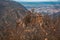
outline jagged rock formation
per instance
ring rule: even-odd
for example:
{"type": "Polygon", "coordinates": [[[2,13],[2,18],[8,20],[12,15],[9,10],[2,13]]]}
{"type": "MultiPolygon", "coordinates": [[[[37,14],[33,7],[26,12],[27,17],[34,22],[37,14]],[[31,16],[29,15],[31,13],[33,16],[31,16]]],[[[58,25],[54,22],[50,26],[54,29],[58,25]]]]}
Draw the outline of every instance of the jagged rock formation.
{"type": "MultiPolygon", "coordinates": [[[[23,30],[20,34],[20,39],[23,40],[42,40],[44,35],[43,36],[44,33],[42,29],[43,20],[42,15],[38,14],[31,14],[27,15],[25,18],[24,16],[23,23],[22,24],[23,24],[21,28],[21,24],[22,21],[20,22],[19,27],[23,30]],[[23,27],[23,25],[24,25],[24,26],[23,27]]],[[[20,31],[19,30],[19,32],[20,32],[20,31]]]]}
{"type": "MultiPolygon", "coordinates": [[[[19,26],[23,30],[23,32],[22,31],[20,37],[21,40],[60,40],[60,36],[59,35],[60,35],[60,25],[59,24],[60,24],[60,21],[59,21],[60,19],[58,18],[58,19],[55,18],[55,21],[49,15],[42,16],[41,14],[29,14],[29,15],[27,15],[26,17],[24,17],[24,19],[20,22],[19,26]],[[21,25],[21,22],[23,25],[21,25]],[[25,25],[23,26],[23,25],[25,25]],[[22,26],[22,27],[21,26],[22,26]]],[[[19,31],[20,32],[20,31],[19,31]]]]}
{"type": "Polygon", "coordinates": [[[17,31],[17,27],[16,29],[17,25],[17,21],[24,18],[25,15],[26,17],[27,12],[29,12],[26,8],[19,3],[13,1],[5,0],[0,0],[0,40],[18,40],[17,31]]]}

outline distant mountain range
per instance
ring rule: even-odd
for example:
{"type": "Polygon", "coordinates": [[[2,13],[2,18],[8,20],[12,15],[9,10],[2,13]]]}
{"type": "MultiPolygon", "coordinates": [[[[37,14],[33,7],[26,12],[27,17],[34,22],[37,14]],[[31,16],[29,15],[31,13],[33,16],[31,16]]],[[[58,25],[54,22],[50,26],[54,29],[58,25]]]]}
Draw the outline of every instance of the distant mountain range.
{"type": "Polygon", "coordinates": [[[32,7],[33,8],[35,9],[35,12],[39,12],[44,14],[48,13],[49,14],[58,13],[60,10],[60,2],[19,2],[23,5],[27,8],[27,9],[31,11],[32,7]]]}
{"type": "Polygon", "coordinates": [[[60,4],[60,2],[21,2],[19,3],[26,4],[60,4]]]}
{"type": "Polygon", "coordinates": [[[38,8],[44,5],[58,5],[56,4],[60,5],[60,2],[19,2],[27,8],[38,8]]]}

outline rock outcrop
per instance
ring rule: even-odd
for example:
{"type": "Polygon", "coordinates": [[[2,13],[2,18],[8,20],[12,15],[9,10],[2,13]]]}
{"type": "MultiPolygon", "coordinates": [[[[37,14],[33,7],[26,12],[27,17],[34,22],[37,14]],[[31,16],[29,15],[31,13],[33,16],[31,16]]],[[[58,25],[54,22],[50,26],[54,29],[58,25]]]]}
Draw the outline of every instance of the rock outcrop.
{"type": "Polygon", "coordinates": [[[17,21],[24,18],[24,15],[25,17],[28,11],[30,13],[26,8],[19,3],[11,0],[12,1],[6,0],[0,0],[0,40],[18,40],[19,39],[17,35],[17,21]]]}

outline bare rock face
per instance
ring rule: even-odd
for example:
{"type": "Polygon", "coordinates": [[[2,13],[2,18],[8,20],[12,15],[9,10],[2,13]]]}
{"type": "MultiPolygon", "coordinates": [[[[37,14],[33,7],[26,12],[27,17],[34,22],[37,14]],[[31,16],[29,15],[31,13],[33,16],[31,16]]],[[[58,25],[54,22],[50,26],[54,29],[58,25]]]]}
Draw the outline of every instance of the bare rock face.
{"type": "Polygon", "coordinates": [[[25,12],[29,12],[26,8],[19,3],[13,1],[5,0],[0,0],[0,40],[19,40],[18,36],[17,35],[17,29],[16,25],[17,27],[17,22],[18,20],[23,18],[27,13],[25,12]]]}
{"type": "MultiPolygon", "coordinates": [[[[42,29],[41,29],[42,25],[39,25],[43,23],[43,20],[42,20],[42,15],[39,14],[30,14],[24,17],[23,22],[22,24],[24,24],[25,26],[23,26],[21,27],[21,25],[20,25],[21,23],[19,24],[19,27],[21,27],[21,29],[23,29],[23,31],[20,33],[21,35],[20,35],[20,38],[21,40],[42,40],[43,39],[43,36],[42,35],[43,33],[42,29]]],[[[22,22],[22,21],[21,22],[22,22]]]]}
{"type": "Polygon", "coordinates": [[[54,24],[54,20],[53,19],[51,19],[51,17],[49,15],[41,16],[40,14],[31,14],[24,17],[24,19],[19,23],[19,26],[20,28],[17,29],[20,29],[21,28],[21,30],[17,32],[20,33],[20,40],[60,40],[60,36],[59,35],[60,35],[60,25],[59,24],[60,24],[60,21],[59,20],[58,21],[55,19],[56,20],[54,24]],[[21,25],[21,24],[23,24],[21,25]],[[56,23],[56,24],[55,24],[56,23]],[[24,26],[23,26],[24,25],[24,26]],[[21,26],[22,26],[22,27],[21,26]],[[22,30],[22,31],[21,31],[22,30]]]}

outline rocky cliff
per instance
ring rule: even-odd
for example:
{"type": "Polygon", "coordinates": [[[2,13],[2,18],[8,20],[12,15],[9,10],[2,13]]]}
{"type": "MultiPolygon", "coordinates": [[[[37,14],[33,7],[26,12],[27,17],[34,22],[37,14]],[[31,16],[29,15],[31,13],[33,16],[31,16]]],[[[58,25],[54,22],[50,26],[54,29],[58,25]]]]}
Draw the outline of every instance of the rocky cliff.
{"type": "Polygon", "coordinates": [[[24,18],[25,15],[26,17],[27,12],[29,12],[26,8],[19,3],[11,0],[12,1],[6,0],[0,0],[0,40],[18,40],[17,35],[17,30],[16,25],[17,27],[17,21],[24,18]]]}

